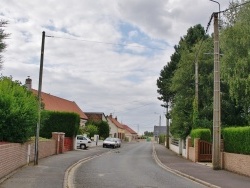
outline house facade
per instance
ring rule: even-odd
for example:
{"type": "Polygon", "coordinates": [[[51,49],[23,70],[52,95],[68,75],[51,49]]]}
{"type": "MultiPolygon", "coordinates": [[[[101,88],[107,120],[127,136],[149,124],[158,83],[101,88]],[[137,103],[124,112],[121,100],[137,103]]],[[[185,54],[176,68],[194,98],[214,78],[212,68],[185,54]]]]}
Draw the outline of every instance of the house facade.
{"type": "Polygon", "coordinates": [[[108,115],[110,116],[107,116],[108,123],[110,127],[110,137],[119,138],[123,140],[125,137],[125,131],[122,124],[117,120],[117,117],[115,118],[112,117],[112,114],[108,115]]]}
{"type": "Polygon", "coordinates": [[[138,134],[132,129],[128,126],[123,124],[123,125],[125,132],[125,137],[129,142],[137,139],[138,138],[138,134]]]}

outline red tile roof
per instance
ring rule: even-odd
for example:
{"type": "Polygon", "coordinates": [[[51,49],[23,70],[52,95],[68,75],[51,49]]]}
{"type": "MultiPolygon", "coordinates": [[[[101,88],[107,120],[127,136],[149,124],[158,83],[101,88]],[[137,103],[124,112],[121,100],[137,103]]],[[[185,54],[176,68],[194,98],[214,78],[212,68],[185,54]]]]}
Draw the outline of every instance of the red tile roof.
{"type": "Polygon", "coordinates": [[[124,129],[125,129],[132,134],[138,134],[128,126],[123,124],[124,129]]]}
{"type": "Polygon", "coordinates": [[[85,113],[88,118],[88,120],[96,122],[99,122],[103,120],[102,116],[103,117],[106,118],[104,114],[105,113],[99,112],[85,112],[85,113]]]}
{"type": "Polygon", "coordinates": [[[124,129],[122,124],[118,122],[117,117],[115,118],[112,117],[112,115],[110,115],[106,117],[111,120],[111,122],[117,126],[118,128],[123,129],[124,129]]]}
{"type": "MultiPolygon", "coordinates": [[[[53,111],[68,112],[73,112],[79,114],[80,118],[87,120],[88,118],[84,113],[78,106],[74,101],[71,101],[58,97],[42,92],[41,95],[42,101],[45,105],[45,110],[53,111]]],[[[33,89],[32,88],[32,92],[36,95],[38,95],[38,91],[33,89]]]]}

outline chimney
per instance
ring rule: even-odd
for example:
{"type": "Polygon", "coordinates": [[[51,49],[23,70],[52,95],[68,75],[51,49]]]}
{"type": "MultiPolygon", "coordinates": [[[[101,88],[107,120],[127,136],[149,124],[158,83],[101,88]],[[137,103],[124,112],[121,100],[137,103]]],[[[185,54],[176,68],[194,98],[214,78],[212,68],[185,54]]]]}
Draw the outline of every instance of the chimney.
{"type": "Polygon", "coordinates": [[[32,88],[32,78],[31,80],[29,75],[28,77],[25,81],[25,85],[28,90],[31,90],[32,88]]]}
{"type": "Polygon", "coordinates": [[[112,113],[110,113],[109,117],[112,118],[112,113]]]}

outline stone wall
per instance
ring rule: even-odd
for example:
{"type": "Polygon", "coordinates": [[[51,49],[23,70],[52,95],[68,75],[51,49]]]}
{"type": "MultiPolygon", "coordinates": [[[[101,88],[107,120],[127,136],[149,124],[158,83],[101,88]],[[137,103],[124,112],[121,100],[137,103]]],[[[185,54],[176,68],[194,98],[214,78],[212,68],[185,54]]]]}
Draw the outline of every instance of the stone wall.
{"type": "Polygon", "coordinates": [[[245,175],[250,177],[250,155],[246,155],[238,154],[223,152],[223,168],[226,170],[238,173],[239,174],[245,175]]]}

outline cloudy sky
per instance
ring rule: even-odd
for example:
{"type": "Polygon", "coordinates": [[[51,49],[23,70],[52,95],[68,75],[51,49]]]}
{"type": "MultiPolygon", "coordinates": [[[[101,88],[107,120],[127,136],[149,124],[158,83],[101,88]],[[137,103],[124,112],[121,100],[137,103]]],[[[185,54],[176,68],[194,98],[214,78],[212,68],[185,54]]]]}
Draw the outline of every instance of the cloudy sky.
{"type": "MultiPolygon", "coordinates": [[[[218,4],[206,0],[75,0],[1,0],[0,18],[9,22],[5,30],[12,35],[6,41],[8,46],[4,54],[4,63],[0,74],[7,76],[12,76],[14,80],[18,80],[24,83],[27,76],[31,77],[34,90],[38,88],[39,70],[42,34],[44,30],[46,34],[45,43],[44,66],[42,91],[60,97],[76,102],[84,112],[103,112],[108,116],[111,112],[121,122],[142,133],[146,131],[153,131],[153,125],[159,125],[161,115],[161,126],[166,125],[166,120],[164,116],[165,110],[158,99],[156,82],[162,68],[170,60],[170,56],[174,52],[173,47],[186,32],[189,27],[199,24],[206,27],[212,12],[218,11],[218,4]]],[[[229,4],[229,0],[218,0],[223,11],[229,4]]]]}

